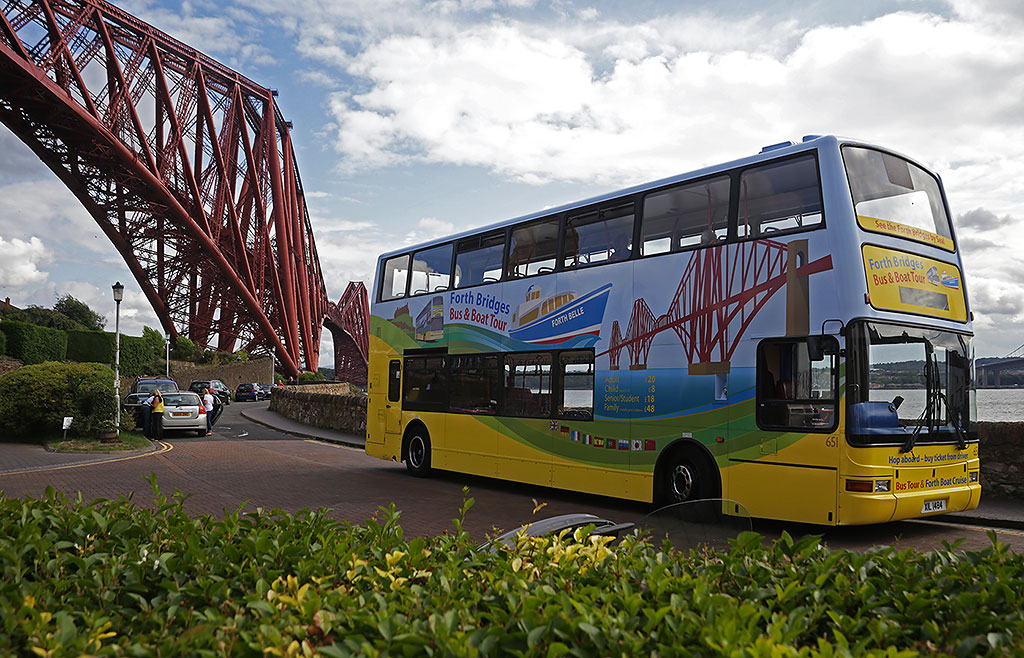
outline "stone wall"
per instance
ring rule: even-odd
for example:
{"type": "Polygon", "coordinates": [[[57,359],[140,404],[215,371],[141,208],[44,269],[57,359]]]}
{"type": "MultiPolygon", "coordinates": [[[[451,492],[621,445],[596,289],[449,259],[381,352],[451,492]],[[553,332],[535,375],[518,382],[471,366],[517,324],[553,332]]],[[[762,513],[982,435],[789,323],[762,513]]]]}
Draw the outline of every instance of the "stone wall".
{"type": "Polygon", "coordinates": [[[287,386],[279,386],[274,389],[271,399],[270,409],[292,420],[317,427],[337,430],[364,437],[366,430],[366,396],[345,383],[330,384],[287,386]]]}
{"type": "Polygon", "coordinates": [[[273,384],[274,380],[274,360],[270,357],[264,358],[255,358],[248,361],[223,365],[199,365],[188,362],[176,361],[171,361],[171,377],[178,383],[179,388],[186,389],[192,381],[218,379],[224,382],[233,392],[239,384],[244,383],[273,384]]]}
{"type": "Polygon", "coordinates": [[[978,426],[980,445],[981,469],[981,482],[983,489],[983,496],[1024,499],[1024,471],[1021,467],[1021,453],[1024,448],[1024,422],[980,422],[978,426]]]}

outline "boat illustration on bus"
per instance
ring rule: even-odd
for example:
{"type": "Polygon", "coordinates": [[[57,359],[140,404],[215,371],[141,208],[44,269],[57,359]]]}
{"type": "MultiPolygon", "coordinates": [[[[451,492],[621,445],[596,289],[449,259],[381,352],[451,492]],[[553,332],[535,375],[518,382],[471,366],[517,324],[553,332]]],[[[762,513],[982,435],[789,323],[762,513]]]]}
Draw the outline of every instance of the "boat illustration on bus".
{"type": "Polygon", "coordinates": [[[543,297],[539,286],[531,284],[526,293],[526,301],[520,304],[513,318],[513,327],[509,332],[510,337],[521,342],[542,345],[562,343],[576,337],[590,335],[598,338],[612,284],[608,283],[580,297],[573,291],[563,291],[543,297]]]}

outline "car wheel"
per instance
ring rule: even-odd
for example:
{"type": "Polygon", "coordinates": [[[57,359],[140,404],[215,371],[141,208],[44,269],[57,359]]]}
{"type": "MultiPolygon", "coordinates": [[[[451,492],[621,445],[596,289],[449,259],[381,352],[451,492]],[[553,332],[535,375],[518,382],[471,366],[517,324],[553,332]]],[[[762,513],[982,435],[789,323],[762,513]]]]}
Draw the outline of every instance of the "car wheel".
{"type": "Polygon", "coordinates": [[[713,497],[714,477],[704,459],[691,450],[676,450],[668,459],[660,474],[656,492],[656,502],[660,505],[665,505],[702,499],[713,497]]]}
{"type": "Polygon", "coordinates": [[[206,430],[196,430],[196,435],[201,437],[206,435],[206,430]]]}
{"type": "Polygon", "coordinates": [[[428,434],[422,426],[413,430],[409,439],[406,458],[406,465],[409,472],[413,475],[419,477],[424,477],[428,475],[431,469],[431,446],[428,434]]]}

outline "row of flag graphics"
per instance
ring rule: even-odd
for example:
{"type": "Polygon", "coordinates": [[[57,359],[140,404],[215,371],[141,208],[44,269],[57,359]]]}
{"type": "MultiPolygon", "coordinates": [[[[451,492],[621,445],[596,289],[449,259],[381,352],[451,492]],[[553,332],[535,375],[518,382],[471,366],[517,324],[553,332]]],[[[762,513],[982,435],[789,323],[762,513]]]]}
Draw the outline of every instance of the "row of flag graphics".
{"type": "Polygon", "coordinates": [[[639,451],[656,451],[656,441],[652,439],[615,439],[596,436],[577,431],[553,421],[550,426],[551,430],[557,430],[569,440],[598,448],[639,451]]]}

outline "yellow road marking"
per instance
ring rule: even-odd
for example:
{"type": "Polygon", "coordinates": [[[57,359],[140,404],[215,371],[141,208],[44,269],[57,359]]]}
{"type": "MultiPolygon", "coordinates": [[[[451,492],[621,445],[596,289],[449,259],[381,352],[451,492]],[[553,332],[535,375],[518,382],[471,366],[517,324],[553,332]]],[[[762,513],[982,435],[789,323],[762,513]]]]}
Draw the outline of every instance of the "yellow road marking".
{"type": "Polygon", "coordinates": [[[98,461],[93,461],[74,464],[61,465],[50,467],[34,468],[26,470],[4,473],[0,473],[0,476],[7,475],[13,475],[46,471],[64,470],[74,468],[98,465],[107,464],[164,454],[173,449],[172,445],[164,441],[156,441],[162,447],[155,451],[98,461]]]}

